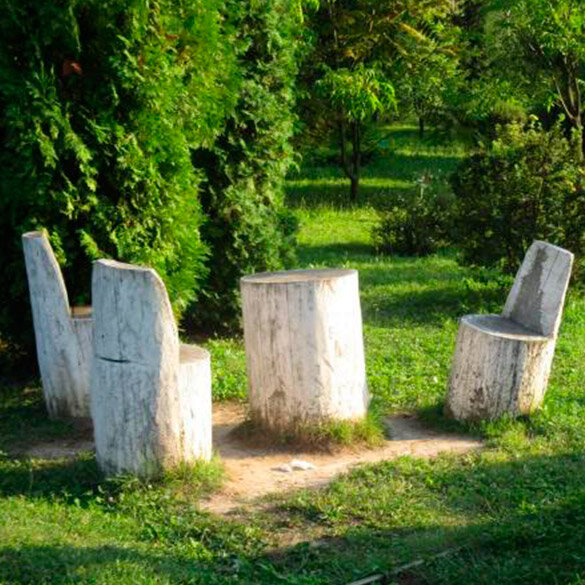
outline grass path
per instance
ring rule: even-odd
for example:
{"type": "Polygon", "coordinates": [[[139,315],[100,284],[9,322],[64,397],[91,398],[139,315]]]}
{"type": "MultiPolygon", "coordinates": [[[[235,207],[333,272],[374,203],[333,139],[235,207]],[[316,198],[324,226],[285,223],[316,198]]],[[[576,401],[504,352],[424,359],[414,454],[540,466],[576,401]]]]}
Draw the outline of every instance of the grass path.
{"type": "MultiPolygon", "coordinates": [[[[406,459],[367,466],[339,479],[327,489],[270,497],[259,511],[222,518],[198,511],[197,496],[213,487],[219,478],[216,465],[181,472],[151,485],[133,481],[103,482],[91,455],[76,461],[21,460],[8,454],[18,442],[70,433],[71,428],[47,422],[37,392],[2,391],[0,412],[0,516],[0,584],[114,585],[123,584],[243,584],[342,585],[375,572],[387,572],[419,558],[430,559],[385,581],[404,585],[507,584],[577,585],[585,583],[585,300],[573,290],[569,297],[549,390],[542,410],[529,420],[504,421],[466,430],[486,436],[489,447],[480,453],[427,460],[406,459]],[[448,549],[450,555],[433,556],[448,549]]],[[[440,412],[459,317],[466,312],[500,311],[508,283],[492,274],[475,274],[458,266],[453,251],[424,259],[377,258],[371,251],[369,236],[378,203],[428,165],[447,170],[461,154],[457,147],[418,142],[409,128],[400,128],[394,137],[394,154],[371,165],[363,201],[355,209],[344,204],[345,188],[334,169],[310,169],[290,182],[289,197],[302,222],[300,256],[302,266],[349,266],[360,270],[369,381],[376,407],[387,411],[420,410],[433,424],[444,425],[440,412]]],[[[242,398],[245,386],[241,341],[233,339],[209,342],[215,366],[215,398],[242,398]]]]}

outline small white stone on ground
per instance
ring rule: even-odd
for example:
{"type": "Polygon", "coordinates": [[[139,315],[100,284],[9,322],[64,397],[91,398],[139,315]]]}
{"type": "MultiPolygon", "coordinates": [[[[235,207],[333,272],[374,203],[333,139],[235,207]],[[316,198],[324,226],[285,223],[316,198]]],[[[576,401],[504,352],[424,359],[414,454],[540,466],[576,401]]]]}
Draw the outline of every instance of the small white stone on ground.
{"type": "Polygon", "coordinates": [[[303,471],[314,470],[316,466],[309,462],[300,460],[293,460],[290,464],[293,470],[299,470],[303,471]]]}
{"type": "Polygon", "coordinates": [[[290,473],[294,470],[293,469],[289,464],[283,464],[272,469],[275,471],[281,472],[284,473],[290,473]]]}

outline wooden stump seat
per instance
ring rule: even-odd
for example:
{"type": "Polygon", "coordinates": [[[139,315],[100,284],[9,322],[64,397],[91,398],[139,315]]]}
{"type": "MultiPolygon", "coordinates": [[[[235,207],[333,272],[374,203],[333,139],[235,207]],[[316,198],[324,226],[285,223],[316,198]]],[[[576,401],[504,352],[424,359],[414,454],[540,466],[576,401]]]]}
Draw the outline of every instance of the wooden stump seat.
{"type": "Polygon", "coordinates": [[[501,315],[470,315],[463,317],[460,323],[446,403],[446,414],[460,420],[496,419],[504,415],[517,416],[531,413],[541,405],[547,386],[574,256],[564,249],[536,240],[530,247],[520,268],[501,315]]]}
{"type": "Polygon", "coordinates": [[[130,473],[143,477],[156,475],[165,469],[211,457],[211,374],[209,353],[199,347],[180,344],[176,325],[166,290],[162,281],[155,270],[108,260],[99,260],[94,265],[92,283],[94,314],[94,355],[91,383],[92,412],[98,464],[107,475],[130,473]]]}
{"type": "Polygon", "coordinates": [[[65,418],[86,419],[90,418],[89,379],[92,350],[92,321],[90,308],[80,311],[70,308],[65,282],[51,246],[45,234],[41,232],[29,232],[22,235],[22,239],[30,296],[38,361],[46,407],[51,418],[65,418]]]}

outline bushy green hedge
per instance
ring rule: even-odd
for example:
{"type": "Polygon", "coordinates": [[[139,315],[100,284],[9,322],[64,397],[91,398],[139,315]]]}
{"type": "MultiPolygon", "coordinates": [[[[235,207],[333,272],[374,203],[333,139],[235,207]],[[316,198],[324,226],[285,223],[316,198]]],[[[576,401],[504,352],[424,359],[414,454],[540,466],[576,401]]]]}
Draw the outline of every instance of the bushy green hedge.
{"type": "Polygon", "coordinates": [[[293,248],[296,225],[294,217],[284,209],[283,194],[284,177],[291,164],[293,152],[289,141],[292,135],[294,119],[292,113],[298,50],[298,7],[289,0],[258,0],[249,3],[233,0],[228,13],[229,22],[237,33],[236,42],[239,70],[242,79],[236,107],[227,120],[222,134],[212,147],[196,151],[193,162],[205,173],[206,180],[202,187],[202,204],[208,219],[202,229],[202,237],[210,248],[209,274],[201,293],[200,301],[194,308],[192,316],[195,321],[217,329],[229,328],[235,324],[239,315],[239,279],[243,274],[264,270],[274,270],[290,265],[293,260],[293,248]]]}
{"type": "Polygon", "coordinates": [[[379,253],[412,256],[422,256],[434,253],[440,248],[450,244],[455,212],[455,200],[446,180],[443,176],[425,172],[416,179],[416,186],[395,196],[390,203],[379,212],[379,221],[372,231],[374,246],[379,253]]]}
{"type": "MultiPolygon", "coordinates": [[[[23,231],[45,227],[57,252],[74,302],[88,301],[91,261],[101,255],[152,266],[162,274],[177,312],[183,312],[208,287],[201,310],[211,315],[218,308],[235,307],[234,292],[240,272],[281,266],[288,244],[279,191],[290,159],[291,112],[296,23],[286,2],[259,0],[7,0],[0,15],[0,170],[0,228],[5,244],[0,254],[0,339],[30,341],[29,308],[20,237],[23,231]]],[[[233,309],[220,318],[235,316],[233,309]]]]}
{"type": "Polygon", "coordinates": [[[565,247],[581,258],[585,249],[585,194],[583,180],[583,168],[576,162],[575,153],[577,146],[565,137],[560,124],[547,131],[534,121],[526,125],[514,123],[498,128],[497,138],[461,164],[452,178],[452,186],[457,199],[457,212],[455,238],[466,264],[500,267],[509,272],[516,270],[522,260],[524,253],[534,239],[541,239],[565,247]]]}

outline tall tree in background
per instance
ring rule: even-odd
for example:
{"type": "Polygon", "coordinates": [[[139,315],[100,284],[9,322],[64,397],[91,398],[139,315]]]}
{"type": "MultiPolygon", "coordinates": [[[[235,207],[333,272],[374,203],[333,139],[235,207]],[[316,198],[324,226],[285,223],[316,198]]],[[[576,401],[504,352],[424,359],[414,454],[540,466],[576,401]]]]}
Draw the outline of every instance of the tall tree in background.
{"type": "Polygon", "coordinates": [[[404,39],[404,57],[397,60],[394,70],[395,85],[398,97],[399,108],[402,115],[412,112],[418,117],[420,139],[424,137],[426,122],[444,123],[448,115],[450,97],[456,92],[461,81],[460,76],[461,36],[459,27],[444,19],[434,19],[426,24],[423,40],[413,35],[404,39]]]}
{"type": "Polygon", "coordinates": [[[398,62],[408,58],[412,40],[416,41],[416,50],[431,54],[439,49],[435,40],[429,33],[435,20],[447,17],[455,7],[451,0],[424,0],[417,2],[405,0],[324,0],[309,20],[309,29],[313,39],[314,49],[301,74],[306,96],[302,105],[303,116],[312,131],[318,134],[335,134],[339,150],[339,164],[350,181],[350,200],[355,201],[358,197],[364,133],[367,127],[393,110],[397,104],[393,80],[398,62]]]}
{"type": "Polygon", "coordinates": [[[209,260],[210,271],[199,299],[191,314],[193,320],[209,329],[222,330],[232,328],[239,318],[239,277],[254,271],[275,270],[291,264],[294,257],[294,235],[296,224],[293,217],[284,207],[283,186],[285,176],[293,161],[293,152],[290,142],[294,129],[295,117],[293,113],[299,44],[300,19],[297,5],[289,0],[255,0],[251,2],[233,0],[226,5],[225,23],[236,33],[232,42],[237,54],[240,82],[235,106],[226,119],[221,133],[214,143],[194,152],[193,161],[205,176],[201,194],[204,211],[208,219],[202,229],[202,237],[212,250],[209,260]]]}
{"type": "Polygon", "coordinates": [[[562,111],[571,127],[578,137],[579,146],[577,156],[582,163],[585,157],[584,115],[585,51],[585,3],[581,0],[515,0],[507,3],[496,2],[495,6],[500,7],[499,24],[501,32],[505,33],[502,42],[502,60],[508,65],[507,72],[514,75],[527,89],[533,86],[535,78],[547,82],[547,94],[544,98],[550,107],[555,103],[562,111]],[[505,58],[513,54],[513,59],[505,58]]]}

